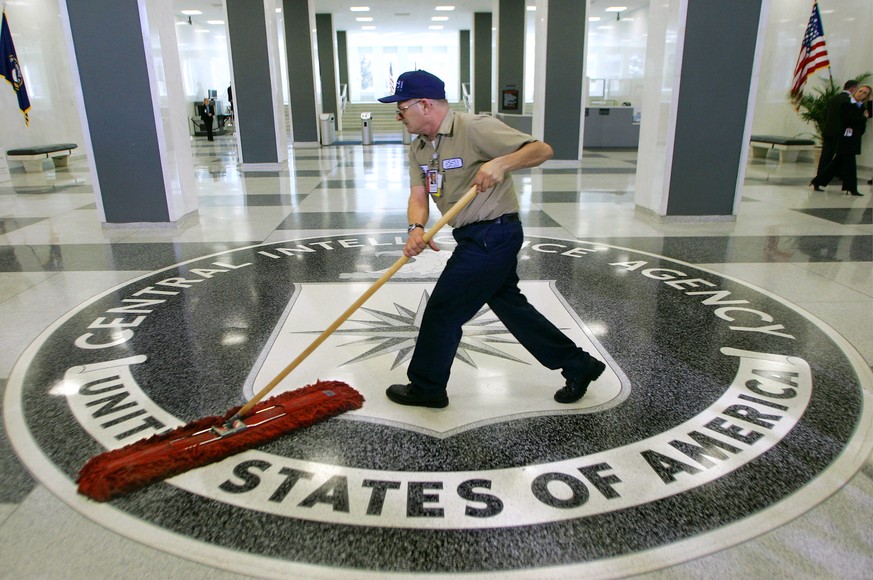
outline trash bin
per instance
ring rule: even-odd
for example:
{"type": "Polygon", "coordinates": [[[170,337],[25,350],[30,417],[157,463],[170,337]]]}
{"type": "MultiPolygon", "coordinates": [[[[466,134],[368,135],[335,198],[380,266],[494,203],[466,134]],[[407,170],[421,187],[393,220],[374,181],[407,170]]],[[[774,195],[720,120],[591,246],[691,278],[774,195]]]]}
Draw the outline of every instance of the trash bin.
{"type": "Polygon", "coordinates": [[[367,112],[361,113],[362,127],[362,145],[373,145],[373,139],[371,127],[371,113],[367,112]]]}
{"type": "Polygon", "coordinates": [[[320,115],[321,145],[325,146],[333,144],[336,138],[335,119],[335,114],[330,113],[320,115]]]}

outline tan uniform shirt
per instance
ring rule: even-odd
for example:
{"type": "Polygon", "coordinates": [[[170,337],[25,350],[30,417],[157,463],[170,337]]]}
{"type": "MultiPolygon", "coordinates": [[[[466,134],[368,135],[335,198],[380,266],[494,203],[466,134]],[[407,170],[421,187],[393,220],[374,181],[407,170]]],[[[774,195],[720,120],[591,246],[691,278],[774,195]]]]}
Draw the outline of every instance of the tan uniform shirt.
{"type": "MultiPolygon", "coordinates": [[[[536,141],[531,136],[510,127],[492,116],[459,113],[449,110],[438,131],[437,139],[432,143],[423,135],[410,145],[409,153],[410,169],[410,185],[423,185],[443,214],[468,191],[481,165],[493,159],[516,151],[524,145],[536,141]],[[434,193],[431,188],[433,177],[438,174],[440,182],[439,191],[434,193]]],[[[480,192],[474,200],[449,223],[455,228],[478,221],[492,219],[507,213],[517,212],[519,208],[517,196],[511,176],[506,174],[504,181],[490,189],[480,192]]]]}

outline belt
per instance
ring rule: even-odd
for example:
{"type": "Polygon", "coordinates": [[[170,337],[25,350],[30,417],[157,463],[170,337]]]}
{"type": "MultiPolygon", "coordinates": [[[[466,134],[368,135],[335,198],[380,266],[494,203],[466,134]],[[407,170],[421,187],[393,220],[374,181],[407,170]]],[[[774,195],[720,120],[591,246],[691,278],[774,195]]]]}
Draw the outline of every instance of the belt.
{"type": "Polygon", "coordinates": [[[461,227],[477,226],[478,225],[495,224],[516,222],[520,221],[519,213],[507,213],[495,218],[488,220],[483,220],[467,224],[461,227]]]}

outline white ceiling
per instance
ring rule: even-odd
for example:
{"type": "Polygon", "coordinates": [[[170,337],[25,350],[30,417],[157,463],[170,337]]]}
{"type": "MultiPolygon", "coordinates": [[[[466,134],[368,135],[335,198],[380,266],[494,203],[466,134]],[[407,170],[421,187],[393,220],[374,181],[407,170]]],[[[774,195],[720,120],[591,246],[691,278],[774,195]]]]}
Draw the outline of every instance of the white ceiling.
{"type": "MultiPolygon", "coordinates": [[[[335,30],[344,30],[350,33],[361,30],[362,26],[376,26],[375,33],[392,33],[396,32],[411,33],[427,32],[432,25],[442,25],[445,31],[472,30],[474,12],[489,12],[493,10],[494,0],[404,0],[310,0],[316,13],[332,13],[335,30]],[[370,6],[369,12],[351,12],[351,6],[370,6]],[[452,11],[438,11],[434,8],[441,5],[456,6],[452,11]],[[448,21],[437,22],[430,20],[436,16],[448,16],[448,21]],[[356,22],[356,17],[372,17],[373,22],[356,22]]],[[[180,11],[187,9],[200,10],[204,14],[192,16],[192,23],[208,27],[207,20],[224,20],[223,3],[219,0],[174,0],[175,11],[180,20],[188,19],[180,11]]],[[[627,6],[626,14],[643,6],[648,6],[650,0],[589,0],[588,16],[599,16],[605,20],[616,18],[615,13],[608,13],[604,10],[610,6],[627,6]]],[[[528,6],[536,5],[535,0],[525,0],[528,6]]],[[[277,6],[281,6],[281,0],[277,0],[277,6]]]]}
{"type": "Polygon", "coordinates": [[[312,0],[312,5],[317,13],[331,12],[335,29],[350,32],[362,30],[362,26],[375,25],[375,33],[387,33],[400,32],[411,33],[427,31],[429,26],[443,26],[443,31],[471,30],[473,23],[473,12],[491,12],[492,0],[464,0],[460,2],[448,0],[312,0]],[[353,6],[370,6],[369,12],[352,12],[349,8],[353,6]],[[455,6],[453,11],[436,11],[435,6],[455,6]],[[355,20],[360,17],[373,17],[373,22],[359,22],[355,20]],[[448,17],[446,21],[432,21],[432,17],[448,17]]]}

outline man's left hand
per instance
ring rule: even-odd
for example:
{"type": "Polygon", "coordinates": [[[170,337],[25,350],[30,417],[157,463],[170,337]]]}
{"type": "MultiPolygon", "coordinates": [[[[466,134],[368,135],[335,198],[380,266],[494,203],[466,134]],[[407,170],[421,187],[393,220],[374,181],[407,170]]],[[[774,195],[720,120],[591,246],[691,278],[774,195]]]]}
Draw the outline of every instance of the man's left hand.
{"type": "Polygon", "coordinates": [[[495,186],[503,181],[506,173],[504,168],[497,158],[482,165],[474,178],[473,182],[477,187],[478,191],[483,191],[495,186]]]}

